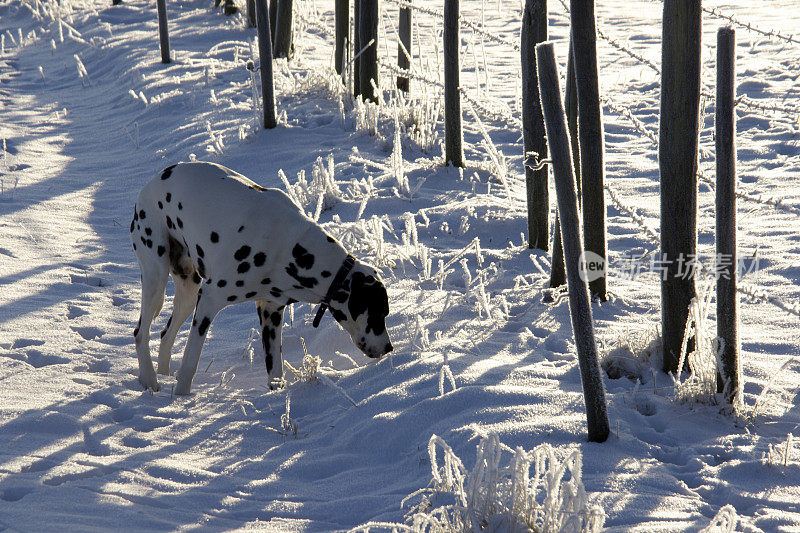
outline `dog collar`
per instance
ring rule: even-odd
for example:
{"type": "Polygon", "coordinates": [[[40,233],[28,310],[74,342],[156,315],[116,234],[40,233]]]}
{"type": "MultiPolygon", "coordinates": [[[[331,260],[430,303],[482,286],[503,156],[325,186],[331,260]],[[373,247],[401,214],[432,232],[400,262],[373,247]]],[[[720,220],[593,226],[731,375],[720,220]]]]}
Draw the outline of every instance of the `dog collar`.
{"type": "Polygon", "coordinates": [[[355,264],[355,259],[352,255],[348,254],[333,280],[326,294],[320,303],[312,324],[314,328],[317,328],[325,312],[328,308],[333,294],[344,281],[355,264]]]}

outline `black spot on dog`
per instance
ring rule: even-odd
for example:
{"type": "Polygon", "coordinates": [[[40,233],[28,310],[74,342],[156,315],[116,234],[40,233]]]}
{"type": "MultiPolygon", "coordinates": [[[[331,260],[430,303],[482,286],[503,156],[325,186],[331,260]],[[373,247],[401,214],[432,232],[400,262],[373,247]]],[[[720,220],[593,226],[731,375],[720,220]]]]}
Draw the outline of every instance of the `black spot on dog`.
{"type": "Polygon", "coordinates": [[[166,195],[165,199],[167,203],[169,203],[171,202],[171,198],[172,196],[170,192],[169,191],[166,195]]]}
{"type": "Polygon", "coordinates": [[[236,295],[232,295],[227,298],[227,301],[231,302],[236,301],[237,297],[236,295]]]}
{"type": "Polygon", "coordinates": [[[263,252],[257,252],[253,257],[253,264],[257,267],[262,267],[266,260],[266,254],[263,252]]]}
{"type": "Polygon", "coordinates": [[[249,256],[251,252],[251,248],[246,245],[242,245],[234,254],[234,259],[238,261],[242,261],[249,256]]]}
{"type": "Polygon", "coordinates": [[[223,279],[222,279],[217,282],[217,286],[221,288],[226,286],[227,285],[227,281],[223,279]]]}
{"type": "Polygon", "coordinates": [[[298,267],[305,269],[309,269],[313,266],[315,258],[313,254],[309,253],[306,249],[299,244],[296,244],[292,250],[292,254],[296,261],[298,267]]]}
{"type": "Polygon", "coordinates": [[[133,244],[133,248],[135,252],[137,250],[137,246],[134,242],[133,244]]]}
{"type": "Polygon", "coordinates": [[[287,273],[305,288],[311,288],[317,285],[318,281],[316,278],[303,276],[300,275],[296,265],[294,263],[290,263],[288,267],[285,269],[287,273]]]}
{"type": "Polygon", "coordinates": [[[271,279],[268,277],[263,279],[262,278],[261,283],[263,285],[267,285],[271,283],[271,279]]]}
{"type": "Polygon", "coordinates": [[[274,329],[270,329],[269,334],[269,335],[271,339],[275,339],[276,337],[276,332],[274,329]]]}
{"type": "Polygon", "coordinates": [[[157,253],[159,257],[163,256],[166,250],[164,246],[159,245],[157,249],[157,253]]]}
{"type": "Polygon", "coordinates": [[[163,210],[163,204],[159,199],[158,203],[158,207],[163,210]]]}
{"type": "Polygon", "coordinates": [[[140,236],[140,241],[141,239],[142,244],[146,245],[146,241],[144,237],[142,236],[140,236]]]}
{"type": "Polygon", "coordinates": [[[174,225],[171,218],[168,216],[166,216],[166,222],[167,226],[169,229],[173,229],[174,227],[174,225]]]}
{"type": "Polygon", "coordinates": [[[134,329],[133,334],[134,337],[138,337],[139,331],[139,327],[138,327],[134,329]]]}
{"type": "Polygon", "coordinates": [[[290,305],[294,303],[298,303],[296,302],[298,301],[292,298],[289,298],[286,303],[286,305],[290,305]]]}
{"type": "Polygon", "coordinates": [[[152,233],[152,232],[151,228],[147,227],[146,226],[145,231],[146,235],[150,236],[152,233]]]}
{"type": "Polygon", "coordinates": [[[151,239],[147,239],[147,243],[146,243],[148,248],[152,248],[153,244],[153,241],[151,239]]]}
{"type": "Polygon", "coordinates": [[[332,237],[328,236],[326,236],[328,242],[333,243],[337,242],[332,237]]]}
{"type": "Polygon", "coordinates": [[[171,175],[173,168],[177,165],[174,165],[170,166],[165,169],[164,170],[161,175],[161,180],[167,180],[171,175]]]}
{"type": "Polygon", "coordinates": [[[138,216],[138,212],[136,208],[134,210],[134,215],[133,219],[134,221],[138,221],[139,217],[138,216]]]}
{"type": "Polygon", "coordinates": [[[212,231],[210,235],[210,241],[213,243],[217,243],[219,240],[219,236],[216,232],[212,231]]]}
{"type": "Polygon", "coordinates": [[[208,317],[204,317],[198,329],[198,333],[202,336],[205,335],[205,334],[207,330],[210,325],[210,321],[208,317]]]}
{"type": "Polygon", "coordinates": [[[176,217],[176,220],[178,227],[182,229],[183,228],[183,224],[182,220],[178,217],[176,217]]]}
{"type": "Polygon", "coordinates": [[[268,331],[269,327],[267,326],[262,329],[262,345],[264,349],[265,355],[265,360],[266,366],[268,373],[272,371],[273,363],[272,356],[270,352],[271,343],[268,331]]]}
{"type": "Polygon", "coordinates": [[[240,233],[241,232],[244,230],[244,226],[243,225],[239,227],[237,231],[238,232],[240,233]]]}
{"type": "Polygon", "coordinates": [[[282,290],[276,287],[272,287],[270,290],[270,294],[274,297],[280,297],[282,294],[282,290]]]}
{"type": "Polygon", "coordinates": [[[329,308],[332,315],[337,322],[343,322],[347,320],[347,317],[345,313],[341,311],[337,310],[333,308],[329,308]]]}
{"type": "Polygon", "coordinates": [[[133,219],[131,222],[130,229],[131,234],[134,230],[135,225],[135,221],[133,219]]]}
{"type": "Polygon", "coordinates": [[[245,298],[249,298],[248,299],[253,297],[256,296],[257,292],[253,291],[252,291],[245,294],[245,298]]]}
{"type": "Polygon", "coordinates": [[[196,272],[194,272],[193,275],[193,281],[196,285],[197,284],[201,283],[202,279],[201,275],[196,272]]]}
{"type": "Polygon", "coordinates": [[[197,255],[201,258],[205,257],[204,256],[204,252],[202,248],[198,245],[196,245],[196,249],[197,255]]]}
{"type": "Polygon", "coordinates": [[[244,285],[244,280],[237,280],[235,284],[238,287],[243,287],[244,285]]]}
{"type": "Polygon", "coordinates": [[[250,268],[250,264],[247,262],[243,262],[238,265],[237,270],[238,273],[246,273],[250,268]]]}
{"type": "Polygon", "coordinates": [[[273,325],[277,326],[281,324],[282,320],[282,313],[278,312],[273,312],[270,317],[271,321],[272,321],[273,325]]]}
{"type": "Polygon", "coordinates": [[[327,278],[331,276],[331,272],[327,271],[328,270],[323,270],[321,273],[321,274],[323,278],[327,278]]]}
{"type": "Polygon", "coordinates": [[[204,263],[202,259],[198,258],[197,261],[198,270],[200,277],[205,278],[206,276],[205,267],[204,263]]]}
{"type": "Polygon", "coordinates": [[[178,204],[178,209],[181,210],[182,210],[182,204],[180,201],[178,204]]]}
{"type": "Polygon", "coordinates": [[[143,220],[146,218],[146,214],[144,210],[140,210],[139,213],[139,218],[143,220]]]}
{"type": "Polygon", "coordinates": [[[162,338],[166,335],[167,331],[167,328],[166,328],[160,332],[160,337],[162,338]]]}

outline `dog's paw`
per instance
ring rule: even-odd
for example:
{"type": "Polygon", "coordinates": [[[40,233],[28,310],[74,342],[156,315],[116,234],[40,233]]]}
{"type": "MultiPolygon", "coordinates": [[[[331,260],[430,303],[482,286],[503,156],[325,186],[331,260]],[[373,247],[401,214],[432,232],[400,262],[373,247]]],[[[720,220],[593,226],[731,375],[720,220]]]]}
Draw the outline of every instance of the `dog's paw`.
{"type": "Polygon", "coordinates": [[[158,392],[160,389],[160,384],[155,376],[147,377],[140,375],[139,380],[140,384],[144,387],[145,390],[150,390],[153,392],[158,392]]]}

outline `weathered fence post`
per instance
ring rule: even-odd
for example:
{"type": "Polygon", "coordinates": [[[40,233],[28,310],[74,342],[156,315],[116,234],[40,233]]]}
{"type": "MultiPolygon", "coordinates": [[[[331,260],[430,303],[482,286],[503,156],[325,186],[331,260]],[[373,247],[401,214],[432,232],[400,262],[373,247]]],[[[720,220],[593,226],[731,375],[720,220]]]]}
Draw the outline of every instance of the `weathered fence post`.
{"type": "Polygon", "coordinates": [[[336,0],[335,5],[335,41],[334,66],[337,74],[344,76],[344,69],[348,40],[350,3],[349,0],[336,0]]]}
{"type": "Polygon", "coordinates": [[[362,0],[354,0],[353,42],[354,46],[353,51],[353,96],[357,97],[361,94],[360,73],[360,69],[361,57],[360,53],[362,48],[360,37],[360,20],[361,4],[362,0]]]}
{"type": "MultiPolygon", "coordinates": [[[[411,66],[412,42],[412,10],[408,7],[401,7],[399,11],[398,38],[398,67],[409,71],[411,66]]],[[[397,76],[396,85],[398,89],[408,93],[410,89],[410,85],[409,78],[404,76],[397,76]]]]}
{"type": "Polygon", "coordinates": [[[276,119],[273,80],[273,71],[272,64],[273,60],[272,51],[272,44],[270,32],[269,11],[267,4],[267,0],[255,0],[257,6],[256,10],[258,43],[260,62],[260,75],[262,90],[262,97],[264,128],[269,129],[275,128],[277,124],[276,119]]]}
{"type": "Polygon", "coordinates": [[[444,0],[443,46],[444,60],[444,80],[445,118],[445,163],[458,167],[464,167],[464,159],[462,142],[463,138],[461,119],[460,75],[459,53],[460,43],[459,20],[459,0],[444,0]]]}
{"type": "MultiPolygon", "coordinates": [[[[663,371],[677,373],[690,304],[696,293],[693,264],[696,259],[697,180],[701,57],[701,0],[664,0],[662,39],[662,73],[659,140],[661,259],[662,275],[661,288],[663,356],[663,371]]],[[[686,351],[694,351],[694,345],[690,343],[686,351]]]]}
{"type": "Polygon", "coordinates": [[[270,30],[271,42],[273,49],[275,45],[276,27],[278,4],[279,0],[269,0],[269,16],[270,30]]]}
{"type": "MultiPolygon", "coordinates": [[[[521,38],[522,108],[524,156],[527,160],[528,152],[536,152],[541,160],[547,158],[547,146],[544,123],[541,109],[536,68],[535,47],[538,43],[547,41],[547,0],[526,0],[522,17],[521,38]]],[[[527,199],[529,248],[536,248],[547,251],[549,247],[549,210],[548,169],[545,164],[536,170],[525,165],[527,199]]]]}
{"type": "Polygon", "coordinates": [[[361,54],[360,69],[360,82],[361,86],[360,93],[364,99],[376,102],[378,98],[378,94],[376,90],[379,86],[378,71],[378,28],[380,13],[379,0],[361,0],[359,35],[361,46],[366,47],[361,54]]]}
{"type": "Polygon", "coordinates": [[[717,381],[717,391],[724,393],[726,401],[733,405],[740,405],[741,399],[738,323],[738,301],[737,288],[738,274],[736,196],[736,158],[734,101],[735,97],[735,33],[731,27],[723,27],[717,31],[717,76],[715,125],[716,149],[716,250],[717,266],[716,270],[717,334],[722,343],[720,358],[721,366],[717,381]]]}
{"type": "MultiPolygon", "coordinates": [[[[574,61],[571,40],[570,43],[567,65],[567,75],[565,91],[565,108],[572,155],[572,160],[575,177],[580,212],[582,199],[580,160],[577,115],[577,93],[574,69],[574,61]]],[[[566,284],[563,249],[558,212],[556,211],[553,251],[551,265],[550,287],[554,288],[566,284]]]]}
{"type": "Polygon", "coordinates": [[[159,34],[161,57],[161,62],[166,64],[171,62],[167,16],[166,5],[166,0],[157,0],[157,9],[159,34]]]}
{"type": "Polygon", "coordinates": [[[275,25],[274,50],[274,57],[291,59],[293,52],[293,25],[292,0],[279,0],[277,8],[277,19],[275,25]]]}
{"type": "Polygon", "coordinates": [[[250,27],[257,27],[257,17],[256,13],[255,0],[247,0],[247,13],[248,23],[250,27]]]}
{"type": "Polygon", "coordinates": [[[581,274],[581,257],[583,250],[576,188],[571,161],[570,147],[560,93],[559,80],[552,43],[537,44],[536,50],[538,73],[542,107],[546,128],[561,223],[568,284],[571,320],[577,349],[586,409],[589,441],[602,442],[608,438],[609,430],[604,388],[592,323],[592,313],[587,285],[581,274]]]}
{"type": "Polygon", "coordinates": [[[602,115],[600,104],[597,60],[594,0],[571,0],[570,6],[571,20],[571,34],[576,81],[578,108],[578,130],[580,149],[580,160],[582,187],[582,205],[584,228],[585,250],[594,254],[586,258],[602,263],[602,270],[593,275],[589,282],[589,288],[592,295],[603,301],[606,299],[606,212],[604,192],[604,145],[602,115]]]}

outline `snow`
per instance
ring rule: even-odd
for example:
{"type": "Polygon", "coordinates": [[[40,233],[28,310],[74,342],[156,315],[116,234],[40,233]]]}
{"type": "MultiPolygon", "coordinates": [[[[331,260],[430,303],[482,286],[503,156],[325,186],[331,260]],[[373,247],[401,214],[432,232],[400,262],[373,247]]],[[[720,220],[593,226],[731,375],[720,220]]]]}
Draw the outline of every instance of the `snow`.
{"type": "MultiPolygon", "coordinates": [[[[590,503],[602,507],[609,531],[697,531],[734,508],[742,531],[800,530],[800,453],[794,438],[800,425],[797,386],[800,381],[800,132],[800,44],[735,26],[737,44],[738,120],[740,255],[759,257],[759,271],[746,276],[740,307],[745,407],[735,417],[718,405],[683,401],[671,378],[658,372],[659,285],[653,271],[626,277],[623,266],[658,249],[658,163],[652,137],[658,127],[661,6],[646,0],[598,0],[599,47],[605,128],[611,299],[591,304],[600,352],[625,370],[617,380],[604,376],[612,434],[606,443],[587,443],[583,398],[566,294],[548,289],[549,254],[526,249],[520,235],[525,228],[518,72],[519,3],[462,1],[462,14],[471,21],[484,21],[491,40],[462,27],[462,84],[476,111],[464,110],[465,170],[441,167],[442,114],[439,89],[412,79],[413,99],[382,110],[352,104],[331,78],[333,0],[297,0],[296,59],[274,63],[279,128],[265,132],[256,124],[251,73],[244,66],[258,49],[241,13],[227,18],[204,0],[168,4],[174,63],[161,65],[153,2],[81,0],[44,1],[0,0],[0,530],[96,530],[257,529],[277,531],[343,530],[371,522],[402,522],[414,501],[401,508],[402,500],[432,481],[428,442],[437,434],[471,471],[480,439],[494,434],[511,449],[550,445],[559,460],[582,453],[582,479],[590,503]],[[251,305],[230,306],[214,320],[190,397],[172,396],[174,377],[162,377],[159,393],[144,392],[138,383],[132,333],[138,317],[139,275],[127,230],[138,189],[169,164],[192,159],[222,163],[263,185],[285,189],[279,170],[294,187],[305,172],[304,209],[314,216],[323,191],[318,220],[360,257],[380,266],[391,298],[388,325],[395,351],[378,363],[363,357],[329,316],[314,330],[312,306],[297,303],[284,328],[284,356],[303,379],[288,371],[286,389],[269,392],[251,305]],[[305,353],[321,358],[317,381],[302,372],[305,353]]],[[[759,3],[708,0],[704,6],[787,37],[800,26],[795,0],[759,3]]],[[[440,21],[431,13],[414,15],[421,55],[414,63],[420,78],[441,79],[440,21]]],[[[709,259],[714,247],[713,186],[700,183],[699,249],[709,259]]],[[[703,87],[713,95],[715,30],[729,21],[704,13],[703,87]]],[[[701,138],[701,171],[714,184],[713,99],[706,99],[701,138]]],[[[564,73],[568,16],[561,2],[550,2],[550,35],[564,73]]],[[[396,4],[386,0],[381,59],[394,63],[396,4]]],[[[155,331],[167,322],[172,286],[155,331]]],[[[384,89],[393,85],[387,69],[382,68],[384,89]]]]}

